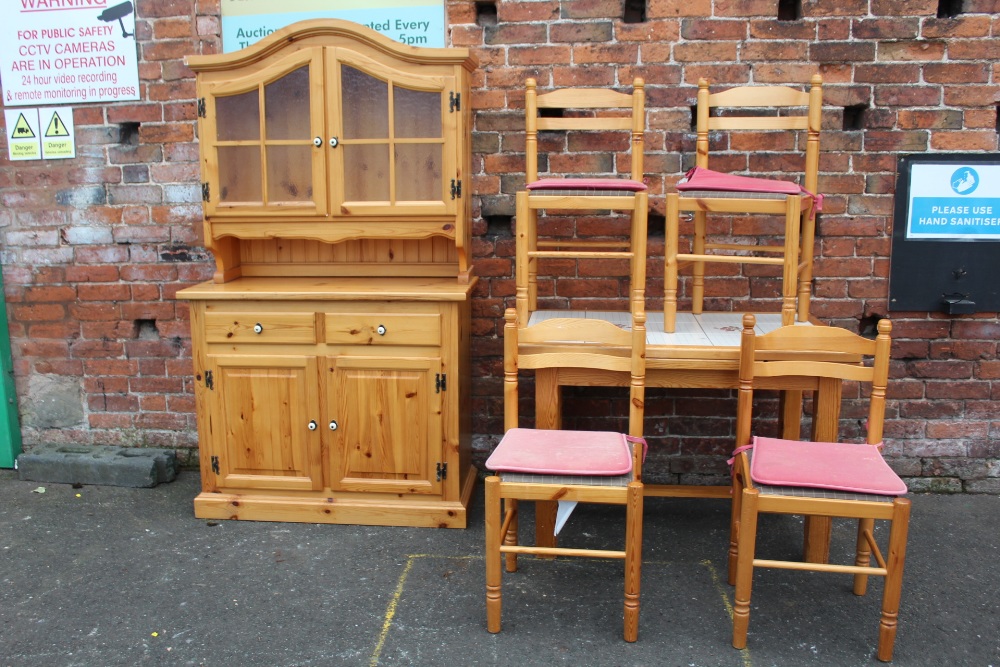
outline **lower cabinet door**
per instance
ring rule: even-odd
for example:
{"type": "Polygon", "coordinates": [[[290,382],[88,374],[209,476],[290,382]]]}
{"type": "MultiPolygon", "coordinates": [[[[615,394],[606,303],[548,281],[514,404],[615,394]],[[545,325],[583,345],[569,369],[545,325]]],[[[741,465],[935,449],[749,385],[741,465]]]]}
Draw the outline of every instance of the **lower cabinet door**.
{"type": "Polygon", "coordinates": [[[443,476],[441,394],[446,390],[441,373],[441,358],[413,358],[366,356],[339,356],[329,358],[327,392],[329,423],[326,427],[331,430],[330,467],[331,487],[335,490],[408,494],[441,494],[443,476]]]}
{"type": "Polygon", "coordinates": [[[320,401],[318,389],[319,377],[316,357],[298,356],[211,355],[207,358],[213,375],[211,388],[206,387],[211,417],[211,464],[220,488],[317,490],[322,488],[320,401]]]}

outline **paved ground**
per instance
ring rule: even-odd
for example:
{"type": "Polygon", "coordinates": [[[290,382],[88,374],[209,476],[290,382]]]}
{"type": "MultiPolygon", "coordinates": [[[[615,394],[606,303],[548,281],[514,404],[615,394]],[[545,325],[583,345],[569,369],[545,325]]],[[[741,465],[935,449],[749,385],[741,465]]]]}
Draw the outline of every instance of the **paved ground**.
{"type": "MultiPolygon", "coordinates": [[[[867,598],[853,597],[848,576],[762,571],[755,581],[748,651],[729,647],[731,590],[724,580],[728,504],[718,500],[647,500],[640,639],[634,645],[621,642],[621,564],[613,561],[523,559],[520,573],[505,576],[504,630],[496,636],[485,632],[481,502],[476,502],[468,530],[446,530],[242,522],[211,522],[194,518],[191,505],[198,488],[197,473],[185,472],[173,483],[145,489],[19,482],[11,470],[0,472],[0,666],[190,665],[256,667],[367,665],[484,665],[829,666],[878,664],[874,657],[881,581],[874,578],[867,598]]],[[[912,527],[895,664],[899,666],[1000,666],[1000,567],[1000,498],[989,496],[914,496],[912,527]]],[[[566,528],[566,539],[595,544],[618,538],[616,509],[578,510],[566,528]]],[[[797,542],[802,524],[778,517],[765,523],[763,548],[776,555],[797,542]]],[[[834,550],[850,549],[847,535],[834,550]]]]}

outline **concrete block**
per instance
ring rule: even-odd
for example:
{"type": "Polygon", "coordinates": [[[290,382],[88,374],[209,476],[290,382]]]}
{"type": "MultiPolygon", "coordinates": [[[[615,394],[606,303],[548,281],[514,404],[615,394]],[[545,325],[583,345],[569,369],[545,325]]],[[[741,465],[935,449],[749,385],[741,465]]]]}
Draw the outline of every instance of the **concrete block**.
{"type": "Polygon", "coordinates": [[[165,449],[143,449],[101,445],[87,446],[46,444],[35,447],[19,456],[16,462],[19,479],[26,481],[149,488],[161,483],[173,481],[177,475],[179,466],[174,451],[165,449]]]}

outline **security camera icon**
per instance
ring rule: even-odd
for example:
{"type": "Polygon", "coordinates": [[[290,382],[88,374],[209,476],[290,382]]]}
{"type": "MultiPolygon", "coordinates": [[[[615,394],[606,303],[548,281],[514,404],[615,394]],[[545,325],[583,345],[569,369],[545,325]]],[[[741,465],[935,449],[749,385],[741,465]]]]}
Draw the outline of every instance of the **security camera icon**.
{"type": "Polygon", "coordinates": [[[111,22],[117,19],[121,27],[123,39],[134,35],[134,33],[127,32],[124,25],[123,18],[133,13],[134,9],[132,2],[127,1],[108,8],[99,15],[97,19],[107,22],[111,22]]]}

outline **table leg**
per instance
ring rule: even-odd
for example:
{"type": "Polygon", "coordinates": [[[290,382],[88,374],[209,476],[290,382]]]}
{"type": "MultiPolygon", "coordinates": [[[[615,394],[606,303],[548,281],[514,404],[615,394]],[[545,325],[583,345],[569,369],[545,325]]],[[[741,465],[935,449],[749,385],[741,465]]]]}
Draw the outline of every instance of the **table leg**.
{"type": "MultiPolygon", "coordinates": [[[[839,419],[842,395],[842,381],[825,377],[821,381],[814,395],[814,412],[811,437],[813,441],[835,442],[839,435],[839,419]]],[[[804,561],[815,563],[825,563],[829,561],[829,549],[832,521],[830,517],[805,516],[804,561]]]]}

